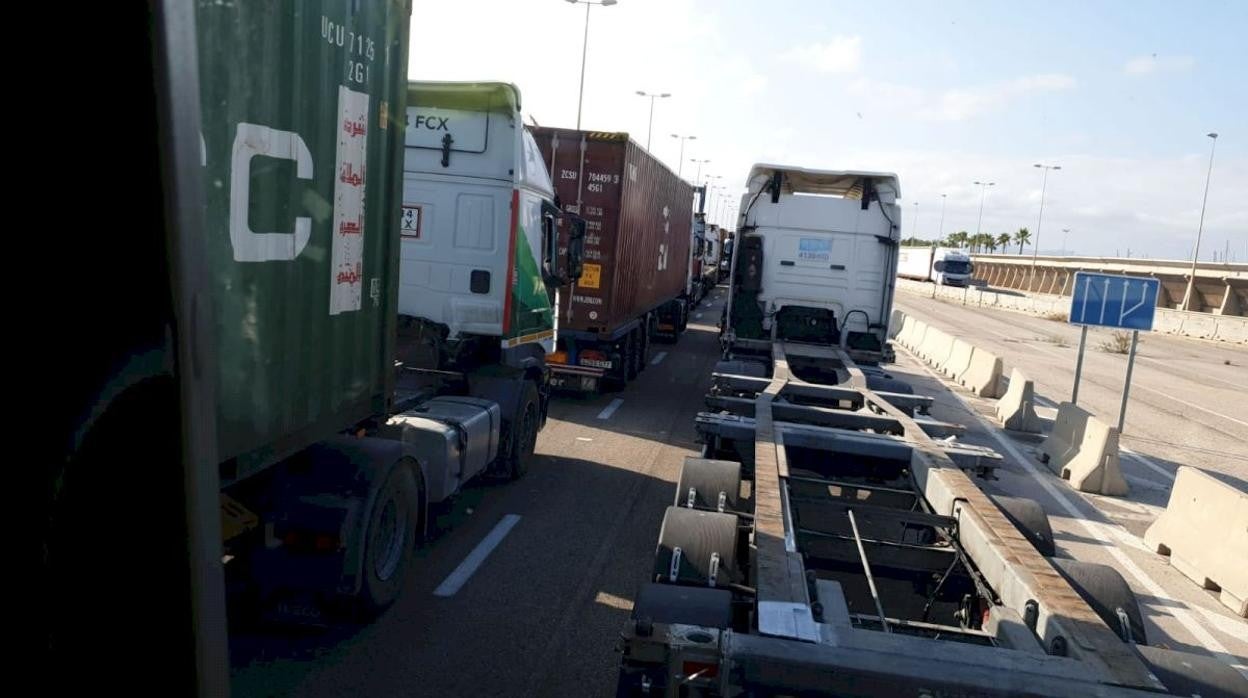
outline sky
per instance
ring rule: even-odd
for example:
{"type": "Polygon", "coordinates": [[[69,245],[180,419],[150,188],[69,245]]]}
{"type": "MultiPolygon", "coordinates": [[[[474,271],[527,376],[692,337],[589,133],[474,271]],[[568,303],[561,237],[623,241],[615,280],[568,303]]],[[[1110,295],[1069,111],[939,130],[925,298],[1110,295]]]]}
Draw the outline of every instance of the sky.
{"type": "MultiPolygon", "coordinates": [[[[671,93],[655,102],[650,150],[692,182],[699,175],[719,187],[714,203],[739,197],[751,164],[764,161],[820,169],[859,169],[896,172],[902,184],[903,235],[930,239],[959,230],[975,232],[981,203],[980,181],[995,182],[983,198],[982,231],[997,234],[1027,226],[1042,253],[1191,259],[1213,141],[1204,134],[1218,132],[1199,258],[1248,261],[1248,1],[1095,0],[833,2],[829,0],[620,0],[612,7],[591,7],[581,128],[625,132],[645,146],[651,100],[635,92],[671,93]],[[1045,182],[1037,163],[1058,165],[1045,182]],[[672,134],[689,135],[681,163],[680,143],[672,134]]],[[[417,0],[413,7],[409,75],[410,80],[500,80],[519,86],[526,116],[545,126],[575,127],[586,7],[559,0],[481,0],[435,3],[417,0]]]]}

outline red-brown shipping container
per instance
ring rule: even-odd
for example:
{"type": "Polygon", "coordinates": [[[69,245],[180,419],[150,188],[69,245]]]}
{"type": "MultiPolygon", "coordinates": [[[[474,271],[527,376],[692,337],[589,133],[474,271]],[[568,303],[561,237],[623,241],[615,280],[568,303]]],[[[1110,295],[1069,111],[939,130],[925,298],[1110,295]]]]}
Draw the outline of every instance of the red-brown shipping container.
{"type": "Polygon", "coordinates": [[[588,340],[617,341],[655,310],[666,315],[665,305],[684,298],[690,279],[694,187],[624,134],[541,127],[529,128],[548,167],[554,187],[565,210],[586,219],[584,273],[570,293],[561,293],[559,335],[587,345],[588,340]]]}
{"type": "Polygon", "coordinates": [[[604,133],[540,127],[530,128],[550,171],[555,190],[565,209],[586,219],[585,273],[561,308],[560,328],[596,333],[607,339],[615,329],[686,292],[692,225],[693,187],[623,133],[604,133]]]}

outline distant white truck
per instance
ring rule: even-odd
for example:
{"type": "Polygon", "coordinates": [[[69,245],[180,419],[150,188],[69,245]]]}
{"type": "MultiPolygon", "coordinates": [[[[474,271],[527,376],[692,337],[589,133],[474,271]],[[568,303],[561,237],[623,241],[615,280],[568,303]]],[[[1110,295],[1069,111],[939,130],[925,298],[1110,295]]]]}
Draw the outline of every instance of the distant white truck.
{"type": "Polygon", "coordinates": [[[969,284],[974,270],[973,265],[968,255],[960,250],[933,246],[918,246],[914,247],[901,247],[899,253],[897,277],[933,282],[939,285],[946,285],[962,287],[969,284]]]}

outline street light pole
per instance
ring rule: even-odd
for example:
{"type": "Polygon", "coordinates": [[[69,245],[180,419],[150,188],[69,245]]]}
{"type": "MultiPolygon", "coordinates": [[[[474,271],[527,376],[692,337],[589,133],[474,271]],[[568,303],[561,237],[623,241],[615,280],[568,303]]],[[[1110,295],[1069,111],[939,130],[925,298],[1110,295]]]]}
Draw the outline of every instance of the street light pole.
{"type": "Polygon", "coordinates": [[[1039,215],[1036,232],[1036,238],[1033,248],[1033,253],[1029,275],[1028,286],[1028,290],[1030,293],[1033,289],[1035,275],[1035,269],[1040,241],[1041,226],[1042,222],[1045,198],[1045,194],[1047,187],[1047,176],[1050,170],[1061,170],[1061,165],[1047,165],[1036,163],[1033,167],[1042,169],[1044,173],[1042,181],[1042,190],[1040,204],[1039,215]]]}
{"type": "Polygon", "coordinates": [[[976,233],[977,235],[982,232],[982,217],[987,188],[995,185],[995,182],[985,182],[975,181],[973,184],[981,187],[981,204],[979,208],[979,212],[976,229],[976,233]]]}
{"type": "Polygon", "coordinates": [[[699,185],[700,181],[700,171],[703,164],[709,163],[712,161],[709,159],[698,159],[690,159],[691,162],[697,163],[698,167],[696,176],[695,177],[695,187],[699,185]]]}
{"type": "Polygon", "coordinates": [[[1205,215],[1215,149],[1218,136],[1216,132],[1206,134],[1212,141],[1209,162],[1201,212],[1198,225],[1198,234],[1193,254],[1190,276],[1183,304],[1183,310],[1190,310],[1195,293],[1195,278],[1200,244],[1203,231],[1203,219],[1205,215]]]}
{"type": "Polygon", "coordinates": [[[696,136],[690,135],[683,136],[676,134],[671,134],[671,137],[680,140],[680,154],[678,160],[678,178],[683,173],[683,153],[685,141],[690,140],[696,140],[696,136]]]}
{"type": "Polygon", "coordinates": [[[592,5],[600,5],[604,7],[608,7],[617,4],[618,0],[600,0],[596,1],[588,0],[565,0],[571,4],[582,4],[586,5],[586,10],[580,80],[580,84],[578,96],[578,107],[576,127],[579,131],[581,127],[581,121],[585,72],[587,52],[587,45],[590,9],[592,5]]]}
{"type": "Polygon", "coordinates": [[[638,90],[636,94],[650,99],[650,105],[646,147],[648,152],[650,148],[652,127],[653,123],[654,104],[657,98],[667,98],[671,96],[670,93],[666,93],[656,94],[638,90]]]}
{"type": "Polygon", "coordinates": [[[1067,255],[1067,250],[1066,246],[1067,236],[1070,231],[1070,228],[1062,228],[1063,235],[1062,250],[1063,255],[1067,255]]]}
{"type": "Polygon", "coordinates": [[[914,217],[914,231],[912,236],[917,238],[919,229],[917,224],[919,217],[919,203],[917,200],[914,204],[914,208],[915,212],[914,217]]]}
{"type": "Polygon", "coordinates": [[[943,222],[945,214],[945,207],[947,195],[945,194],[941,194],[941,198],[942,202],[941,207],[941,213],[938,234],[938,244],[943,238],[943,222]]]}

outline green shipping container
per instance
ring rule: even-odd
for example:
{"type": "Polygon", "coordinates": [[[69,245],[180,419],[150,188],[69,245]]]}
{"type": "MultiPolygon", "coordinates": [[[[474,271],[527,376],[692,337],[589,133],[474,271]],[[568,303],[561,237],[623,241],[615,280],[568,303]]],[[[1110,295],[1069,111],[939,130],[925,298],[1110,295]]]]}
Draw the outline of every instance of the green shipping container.
{"type": "Polygon", "coordinates": [[[201,150],[205,171],[206,223],[217,327],[218,425],[223,484],[241,479],[312,443],[374,415],[385,414],[391,399],[398,246],[410,0],[200,2],[197,11],[203,126],[201,150]]]}

